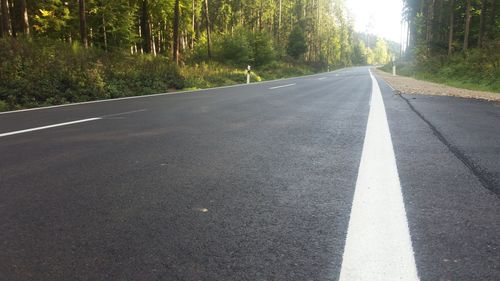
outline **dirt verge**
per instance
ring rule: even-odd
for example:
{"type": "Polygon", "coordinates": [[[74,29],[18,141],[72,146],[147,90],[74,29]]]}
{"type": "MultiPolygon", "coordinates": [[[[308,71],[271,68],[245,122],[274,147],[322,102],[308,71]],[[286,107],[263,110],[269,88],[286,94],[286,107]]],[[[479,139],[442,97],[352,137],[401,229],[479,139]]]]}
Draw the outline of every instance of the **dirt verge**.
{"type": "Polygon", "coordinates": [[[492,101],[500,101],[500,93],[487,92],[464,89],[456,88],[441,84],[419,80],[410,77],[402,76],[395,76],[375,68],[372,70],[374,74],[380,77],[390,84],[394,89],[400,93],[409,94],[437,95],[442,96],[453,96],[465,98],[469,98],[482,99],[492,101]]]}

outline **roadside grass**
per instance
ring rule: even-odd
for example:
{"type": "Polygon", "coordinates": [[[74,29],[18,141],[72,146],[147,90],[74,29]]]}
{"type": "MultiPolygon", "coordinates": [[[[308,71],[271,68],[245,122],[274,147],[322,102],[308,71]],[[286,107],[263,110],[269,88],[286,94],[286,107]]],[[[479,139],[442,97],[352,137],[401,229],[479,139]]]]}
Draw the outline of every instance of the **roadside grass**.
{"type": "MultiPolygon", "coordinates": [[[[466,57],[458,53],[450,58],[443,56],[437,56],[420,63],[408,62],[398,62],[396,65],[398,75],[407,76],[422,80],[443,84],[458,88],[491,92],[500,93],[500,54],[486,50],[480,51],[475,50],[466,57]]],[[[392,65],[390,62],[379,69],[392,74],[392,65]]]]}
{"type": "MultiPolygon", "coordinates": [[[[242,67],[234,67],[213,61],[189,64],[178,67],[164,56],[140,55],[131,55],[126,52],[107,52],[94,48],[85,49],[77,44],[70,46],[66,43],[47,39],[27,40],[12,40],[0,39],[0,111],[12,110],[95,100],[152,94],[181,90],[191,90],[246,83],[246,70],[242,67]]],[[[298,76],[316,73],[322,71],[321,67],[298,62],[274,60],[256,67],[251,73],[251,81],[253,82],[298,76]]]]}

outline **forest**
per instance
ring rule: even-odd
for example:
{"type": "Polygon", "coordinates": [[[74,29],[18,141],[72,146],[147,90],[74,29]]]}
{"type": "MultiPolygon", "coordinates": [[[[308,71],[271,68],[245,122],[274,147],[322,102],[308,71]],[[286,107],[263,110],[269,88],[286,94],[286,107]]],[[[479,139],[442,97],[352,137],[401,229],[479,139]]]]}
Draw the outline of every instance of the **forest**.
{"type": "Polygon", "coordinates": [[[46,105],[164,92],[177,89],[191,89],[243,83],[247,64],[252,67],[252,81],[257,81],[306,74],[353,65],[384,64],[399,50],[379,37],[365,43],[365,37],[354,32],[352,20],[342,0],[77,0],[48,0],[44,1],[24,0],[1,0],[0,58],[0,110],[8,110],[46,105]]]}
{"type": "Polygon", "coordinates": [[[405,56],[400,62],[399,69],[402,74],[415,76],[420,78],[448,84],[459,87],[500,92],[500,20],[497,0],[404,0],[404,8],[403,15],[408,39],[404,47],[406,49],[405,56]]]}

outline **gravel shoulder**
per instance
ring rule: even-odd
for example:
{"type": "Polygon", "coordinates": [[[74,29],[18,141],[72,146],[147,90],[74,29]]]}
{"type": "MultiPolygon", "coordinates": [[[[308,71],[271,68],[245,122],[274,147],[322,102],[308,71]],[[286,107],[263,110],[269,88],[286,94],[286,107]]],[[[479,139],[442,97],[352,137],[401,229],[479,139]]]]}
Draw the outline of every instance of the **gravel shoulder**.
{"type": "Polygon", "coordinates": [[[388,73],[375,68],[373,71],[375,74],[383,79],[393,87],[398,93],[410,94],[437,95],[442,96],[452,96],[466,98],[482,99],[492,101],[500,101],[500,93],[477,91],[457,88],[441,84],[419,80],[410,77],[402,76],[393,76],[388,73]]]}

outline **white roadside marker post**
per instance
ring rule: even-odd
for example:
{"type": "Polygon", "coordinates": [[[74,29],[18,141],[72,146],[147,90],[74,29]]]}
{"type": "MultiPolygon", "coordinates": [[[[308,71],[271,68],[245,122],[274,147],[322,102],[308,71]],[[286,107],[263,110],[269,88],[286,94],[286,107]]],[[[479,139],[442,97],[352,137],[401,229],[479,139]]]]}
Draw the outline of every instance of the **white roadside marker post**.
{"type": "Polygon", "coordinates": [[[251,67],[249,64],[247,67],[247,84],[250,84],[250,77],[251,67]]]}
{"type": "Polygon", "coordinates": [[[392,75],[395,76],[396,76],[396,67],[394,57],[393,57],[392,61],[393,65],[392,70],[392,75]]]}

